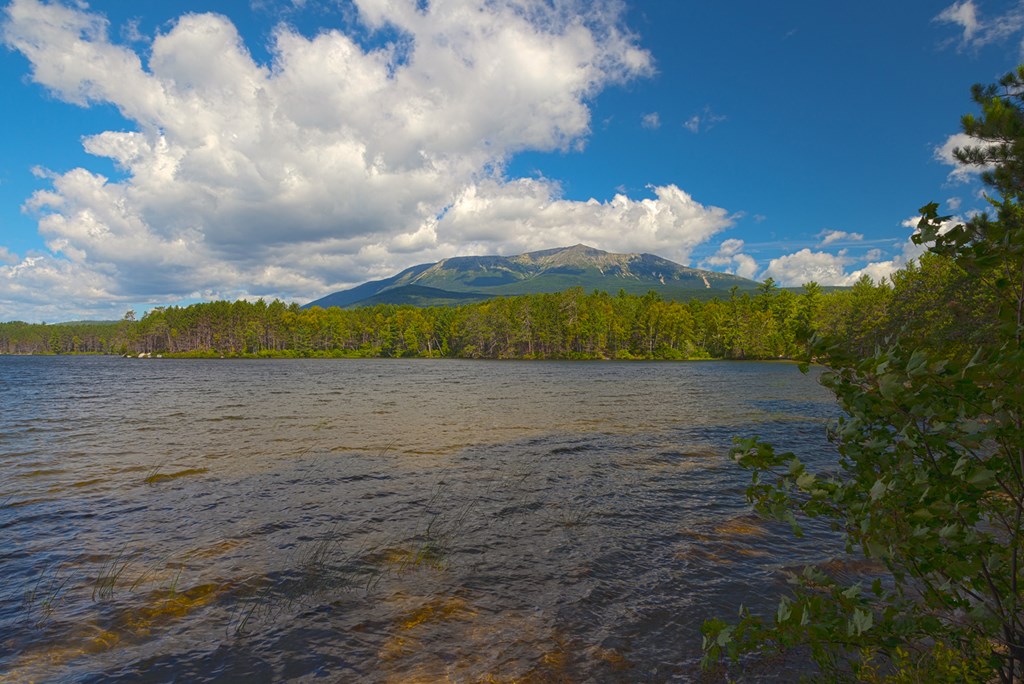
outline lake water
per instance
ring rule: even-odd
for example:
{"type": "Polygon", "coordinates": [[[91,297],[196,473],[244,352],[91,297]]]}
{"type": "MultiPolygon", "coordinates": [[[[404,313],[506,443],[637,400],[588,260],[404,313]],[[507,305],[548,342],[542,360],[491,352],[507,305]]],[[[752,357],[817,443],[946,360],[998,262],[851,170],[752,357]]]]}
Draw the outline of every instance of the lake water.
{"type": "Polygon", "coordinates": [[[773,611],[783,568],[832,561],[837,541],[821,531],[795,541],[786,528],[751,516],[742,494],[749,476],[729,458],[732,436],[758,434],[814,463],[834,461],[824,426],[838,414],[832,395],[790,363],[484,362],[444,360],[148,360],[96,357],[0,357],[0,681],[364,681],[368,682],[693,681],[699,677],[700,623],[709,616],[733,617],[740,604],[773,611]]]}

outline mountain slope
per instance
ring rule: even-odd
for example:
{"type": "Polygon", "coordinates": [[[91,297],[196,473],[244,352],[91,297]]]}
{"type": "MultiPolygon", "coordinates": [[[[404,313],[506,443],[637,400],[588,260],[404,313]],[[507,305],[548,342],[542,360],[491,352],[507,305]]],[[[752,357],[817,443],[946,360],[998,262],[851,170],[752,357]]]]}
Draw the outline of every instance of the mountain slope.
{"type": "Polygon", "coordinates": [[[643,294],[652,289],[666,299],[704,298],[726,294],[734,285],[742,290],[755,289],[758,284],[754,281],[723,273],[689,268],[652,254],[614,254],[583,245],[532,252],[514,256],[470,256],[447,258],[436,263],[414,266],[384,280],[368,282],[354,288],[332,293],[305,306],[346,307],[385,303],[416,303],[421,306],[483,300],[491,297],[561,291],[573,287],[617,293],[620,289],[632,294],[643,294]]]}

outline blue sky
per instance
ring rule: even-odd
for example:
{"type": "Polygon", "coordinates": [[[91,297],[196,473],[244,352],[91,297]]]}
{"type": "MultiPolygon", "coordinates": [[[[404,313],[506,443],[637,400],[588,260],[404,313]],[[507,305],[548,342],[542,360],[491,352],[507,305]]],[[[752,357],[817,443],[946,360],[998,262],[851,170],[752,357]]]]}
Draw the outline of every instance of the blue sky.
{"type": "Polygon", "coordinates": [[[993,81],[1022,60],[1024,2],[696,3],[679,0],[495,0],[275,0],[138,3],[14,0],[2,5],[0,207],[0,320],[48,321],[120,317],[125,310],[218,298],[278,297],[300,303],[413,265],[462,254],[506,254],[583,243],[614,252],[652,252],[681,263],[789,283],[848,284],[864,273],[879,279],[918,254],[908,240],[916,209],[933,200],[958,217],[985,208],[977,178],[949,161],[961,114],[972,111],[970,84],[993,81]]]}

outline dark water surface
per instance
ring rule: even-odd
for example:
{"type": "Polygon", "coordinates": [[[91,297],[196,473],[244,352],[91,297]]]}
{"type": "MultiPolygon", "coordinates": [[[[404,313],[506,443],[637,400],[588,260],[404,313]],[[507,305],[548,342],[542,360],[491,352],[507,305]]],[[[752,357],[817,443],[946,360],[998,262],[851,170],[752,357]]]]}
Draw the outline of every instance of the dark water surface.
{"type": "Polygon", "coordinates": [[[0,356],[0,681],[365,681],[370,682],[693,681],[699,677],[700,624],[707,616],[733,617],[740,604],[772,611],[783,567],[830,561],[838,545],[822,533],[795,541],[786,528],[753,518],[742,497],[748,478],[728,456],[732,436],[758,434],[812,462],[834,459],[823,426],[837,414],[831,395],[793,365],[773,363],[602,363],[339,360],[212,361],[0,356]]]}

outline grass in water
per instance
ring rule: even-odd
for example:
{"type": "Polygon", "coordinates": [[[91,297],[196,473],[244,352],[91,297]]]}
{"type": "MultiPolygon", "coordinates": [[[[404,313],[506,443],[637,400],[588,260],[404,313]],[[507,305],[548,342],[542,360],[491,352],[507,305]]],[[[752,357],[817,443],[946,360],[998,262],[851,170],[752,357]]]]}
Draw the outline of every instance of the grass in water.
{"type": "Polygon", "coordinates": [[[237,620],[232,619],[233,628],[229,630],[236,636],[243,636],[252,622],[274,622],[283,614],[297,605],[309,605],[337,593],[360,589],[371,592],[386,572],[372,563],[378,548],[364,546],[349,553],[342,549],[343,539],[335,527],[317,539],[297,560],[294,570],[274,577],[261,577],[245,582],[254,590],[247,602],[238,604],[237,620]]]}
{"type": "Polygon", "coordinates": [[[25,596],[25,620],[37,625],[42,623],[52,615],[57,605],[62,599],[71,576],[67,575],[61,577],[62,564],[58,564],[51,569],[47,569],[41,572],[35,583],[25,596]]]}
{"type": "Polygon", "coordinates": [[[125,554],[128,545],[124,545],[118,553],[103,569],[98,576],[93,587],[92,597],[93,601],[108,599],[112,597],[118,582],[132,563],[136,554],[125,554]]]}

